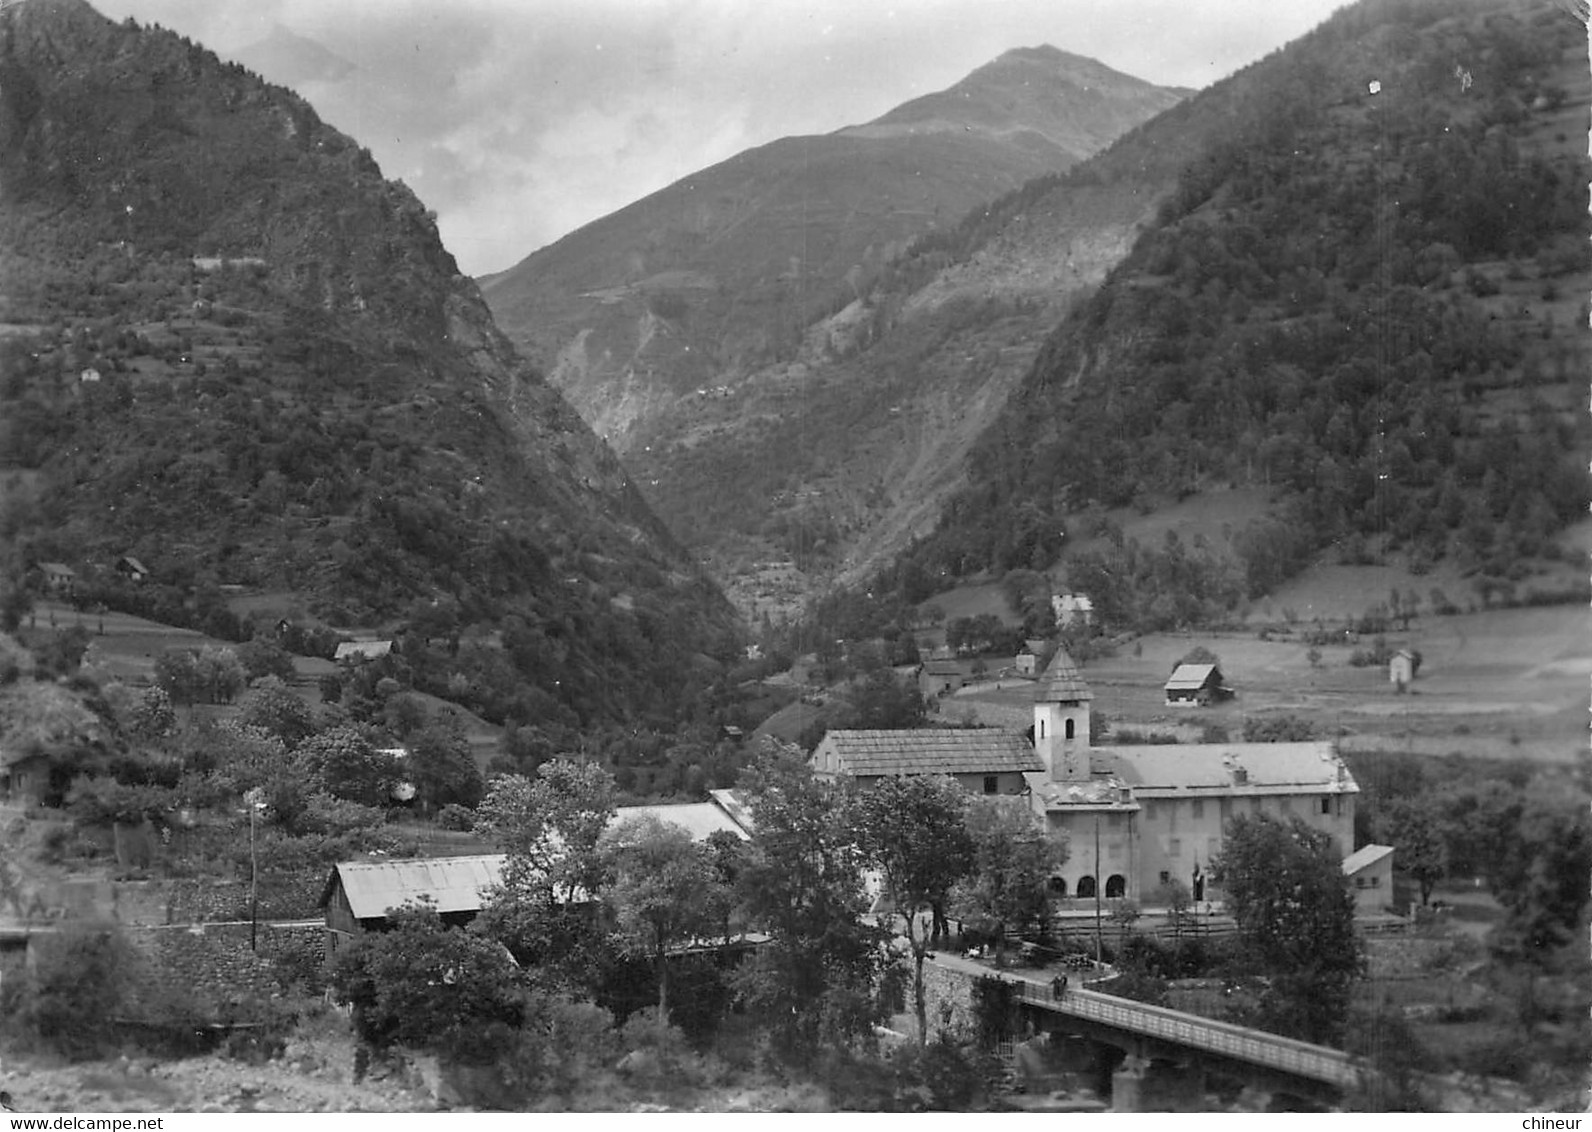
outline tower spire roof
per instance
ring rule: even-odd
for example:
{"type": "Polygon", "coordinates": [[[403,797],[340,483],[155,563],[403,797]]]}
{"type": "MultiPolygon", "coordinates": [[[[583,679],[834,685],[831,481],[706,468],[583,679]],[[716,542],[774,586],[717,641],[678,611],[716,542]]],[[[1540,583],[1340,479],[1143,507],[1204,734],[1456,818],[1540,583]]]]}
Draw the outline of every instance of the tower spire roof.
{"type": "Polygon", "coordinates": [[[1057,702],[1080,702],[1092,700],[1092,693],[1075,663],[1062,646],[1055,654],[1035,688],[1034,697],[1036,703],[1057,702]]]}

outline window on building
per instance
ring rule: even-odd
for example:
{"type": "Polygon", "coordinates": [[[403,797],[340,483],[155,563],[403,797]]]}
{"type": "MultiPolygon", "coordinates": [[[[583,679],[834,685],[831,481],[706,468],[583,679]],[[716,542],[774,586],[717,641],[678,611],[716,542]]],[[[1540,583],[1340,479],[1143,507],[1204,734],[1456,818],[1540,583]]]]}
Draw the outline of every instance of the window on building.
{"type": "Polygon", "coordinates": [[[1330,815],[1332,810],[1331,799],[1331,795],[1326,796],[1322,796],[1320,800],[1320,813],[1324,815],[1330,815]]]}
{"type": "Polygon", "coordinates": [[[1113,874],[1106,880],[1105,893],[1106,898],[1122,898],[1125,894],[1125,878],[1119,874],[1113,874]]]}
{"type": "Polygon", "coordinates": [[[1366,877],[1358,875],[1355,878],[1355,888],[1364,888],[1366,884],[1366,877]]]}
{"type": "Polygon", "coordinates": [[[1377,875],[1371,875],[1369,882],[1371,887],[1376,888],[1380,886],[1380,877],[1377,875]]]}
{"type": "Polygon", "coordinates": [[[1064,739],[1071,740],[1075,738],[1075,720],[1071,718],[1066,718],[1064,726],[1064,739]]]}
{"type": "Polygon", "coordinates": [[[1096,892],[1096,883],[1095,879],[1092,875],[1079,878],[1076,887],[1076,895],[1080,898],[1091,898],[1095,896],[1096,892]]]}
{"type": "Polygon", "coordinates": [[[998,791],[998,776],[992,775],[986,775],[983,779],[983,792],[986,794],[996,794],[998,791]]]}
{"type": "Polygon", "coordinates": [[[1192,819],[1201,821],[1204,817],[1204,799],[1193,799],[1191,807],[1192,819]]]}
{"type": "Polygon", "coordinates": [[[1141,817],[1144,822],[1148,823],[1156,819],[1157,808],[1154,800],[1146,799],[1142,801],[1141,817]]]}
{"type": "Polygon", "coordinates": [[[1042,717],[1038,722],[1038,738],[1043,739],[1046,737],[1046,722],[1042,717]]]}
{"type": "Polygon", "coordinates": [[[1223,797],[1219,799],[1219,813],[1220,817],[1224,823],[1231,817],[1232,811],[1232,798],[1223,797]]]}
{"type": "Polygon", "coordinates": [[[1166,886],[1170,881],[1170,873],[1167,871],[1161,871],[1159,874],[1159,883],[1166,886]]]}

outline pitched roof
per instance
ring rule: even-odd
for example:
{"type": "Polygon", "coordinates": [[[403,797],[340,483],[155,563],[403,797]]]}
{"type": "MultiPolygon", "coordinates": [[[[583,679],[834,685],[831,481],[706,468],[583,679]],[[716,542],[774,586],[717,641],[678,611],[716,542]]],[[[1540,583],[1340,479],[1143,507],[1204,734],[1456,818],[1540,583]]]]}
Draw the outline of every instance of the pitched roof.
{"type": "Polygon", "coordinates": [[[659,820],[685,828],[695,841],[703,841],[716,832],[729,832],[744,840],[750,840],[749,835],[726,810],[714,802],[648,805],[618,808],[611,826],[631,817],[656,816],[659,820]]]}
{"type": "Polygon", "coordinates": [[[353,658],[372,659],[387,655],[392,649],[394,643],[390,640],[363,640],[338,643],[333,659],[340,660],[353,658]]]}
{"type": "Polygon", "coordinates": [[[1358,793],[1358,786],[1328,740],[1284,743],[1177,744],[1114,747],[1109,749],[1110,768],[1141,798],[1208,795],[1358,793]]]}
{"type": "MultiPolygon", "coordinates": [[[[340,880],[354,916],[359,919],[384,917],[388,910],[427,898],[438,913],[477,911],[482,907],[486,890],[501,883],[506,854],[486,855],[347,862],[335,864],[324,886],[318,905],[324,908],[331,898],[334,884],[340,880]]],[[[730,807],[744,811],[730,791],[713,791],[716,802],[619,807],[609,823],[610,828],[626,818],[649,814],[687,829],[695,840],[702,841],[715,832],[725,830],[749,841],[749,835],[730,807]]]]}
{"type": "Polygon", "coordinates": [[[1064,648],[1059,648],[1036,686],[1034,693],[1035,703],[1078,702],[1092,700],[1092,693],[1075,663],[1064,648]]]}
{"type": "Polygon", "coordinates": [[[1395,853],[1394,847],[1374,844],[1368,844],[1355,851],[1342,861],[1342,872],[1347,876],[1351,876],[1395,853]]]}
{"type": "Polygon", "coordinates": [[[1026,740],[1021,735],[1003,729],[912,729],[904,730],[830,730],[814,755],[815,763],[823,752],[833,755],[833,765],[819,768],[856,776],[939,774],[973,774],[1040,771],[1045,767],[1026,740]]]}
{"type": "MultiPolygon", "coordinates": [[[[1196,690],[1204,686],[1213,672],[1217,672],[1217,666],[1210,664],[1180,664],[1175,669],[1165,685],[1166,690],[1196,690]]],[[[1218,671],[1218,683],[1221,676],[1218,671]]]]}
{"type": "Polygon", "coordinates": [[[354,917],[360,919],[383,917],[388,910],[429,897],[432,905],[439,913],[479,910],[486,890],[501,882],[504,854],[365,862],[342,862],[333,867],[318,903],[323,908],[330,901],[334,883],[340,881],[354,917]]]}

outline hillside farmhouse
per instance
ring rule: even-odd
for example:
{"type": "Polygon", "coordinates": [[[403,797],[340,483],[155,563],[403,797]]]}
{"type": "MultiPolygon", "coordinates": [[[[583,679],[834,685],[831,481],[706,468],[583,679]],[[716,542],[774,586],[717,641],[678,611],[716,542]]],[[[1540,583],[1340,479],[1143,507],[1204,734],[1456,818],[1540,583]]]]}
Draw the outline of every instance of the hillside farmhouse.
{"type": "Polygon", "coordinates": [[[921,665],[918,672],[919,691],[925,700],[951,694],[973,682],[972,663],[951,659],[929,659],[921,665]]]}
{"type": "Polygon", "coordinates": [[[1219,666],[1212,664],[1178,664],[1164,687],[1166,706],[1204,706],[1231,698],[1235,692],[1226,686],[1219,666]]]}
{"type": "Polygon", "coordinates": [[[63,563],[53,562],[41,562],[36,567],[38,574],[47,590],[54,595],[69,595],[76,591],[77,575],[73,569],[63,563]]]}
{"type": "Polygon", "coordinates": [[[334,660],[340,664],[358,664],[385,656],[394,651],[394,643],[390,640],[358,640],[349,642],[341,642],[336,646],[334,660]]]}
{"type": "Polygon", "coordinates": [[[1094,613],[1092,601],[1087,595],[1068,593],[1051,595],[1052,610],[1056,625],[1061,628],[1075,627],[1085,627],[1092,623],[1094,613]]]}
{"type": "MultiPolygon", "coordinates": [[[[366,931],[383,930],[388,926],[388,911],[411,903],[430,902],[445,923],[463,927],[479,913],[491,889],[501,884],[506,857],[502,854],[343,862],[331,868],[319,900],[326,924],[326,953],[329,959],[344,942],[366,931]]],[[[629,818],[650,815],[685,828],[696,841],[705,841],[715,833],[727,832],[745,841],[750,838],[748,817],[728,791],[714,791],[714,801],[693,804],[620,807],[610,822],[610,828],[629,818]]]]}
{"type": "Polygon", "coordinates": [[[884,775],[950,774],[969,791],[1019,797],[1069,844],[1068,859],[1051,881],[1054,894],[1065,897],[1122,897],[1143,901],[1172,880],[1181,881],[1197,901],[1220,899],[1208,868],[1221,849],[1226,821],[1241,814],[1293,815],[1330,834],[1344,852],[1352,845],[1356,783],[1329,741],[1090,747],[1090,710],[1093,694],[1070,656],[1061,649],[1035,686],[1032,743],[1023,734],[993,729],[831,732],[813,753],[814,772],[825,777],[848,775],[865,784],[884,775]]]}

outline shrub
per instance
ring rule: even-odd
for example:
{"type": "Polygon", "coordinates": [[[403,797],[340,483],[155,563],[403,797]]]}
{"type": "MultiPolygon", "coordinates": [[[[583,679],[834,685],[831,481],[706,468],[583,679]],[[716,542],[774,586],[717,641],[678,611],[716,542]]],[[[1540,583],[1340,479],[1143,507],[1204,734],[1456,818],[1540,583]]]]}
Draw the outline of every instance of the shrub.
{"type": "Polygon", "coordinates": [[[455,803],[450,803],[442,808],[437,815],[437,823],[441,828],[452,831],[467,832],[473,828],[476,813],[468,807],[455,803]]]}
{"type": "Polygon", "coordinates": [[[42,1043],[74,1061],[104,1056],[118,1045],[114,1029],[105,1023],[123,1011],[139,978],[137,953],[118,930],[75,926],[55,934],[37,937],[34,944],[35,963],[25,976],[17,1007],[17,1020],[21,1028],[31,1031],[42,1043]]]}

